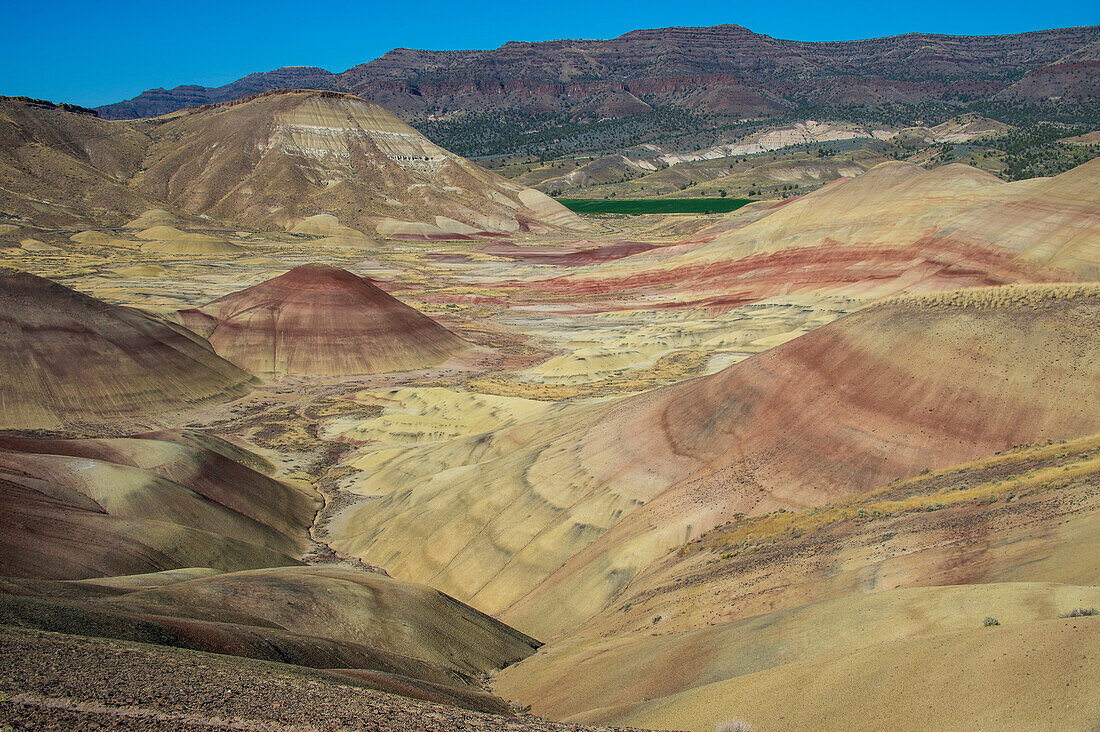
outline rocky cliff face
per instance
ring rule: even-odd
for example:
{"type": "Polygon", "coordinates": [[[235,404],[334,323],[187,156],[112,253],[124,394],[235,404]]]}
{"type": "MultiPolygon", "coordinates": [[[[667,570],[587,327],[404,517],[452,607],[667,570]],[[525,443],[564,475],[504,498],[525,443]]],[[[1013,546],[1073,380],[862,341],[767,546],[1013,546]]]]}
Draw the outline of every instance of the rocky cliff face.
{"type": "MultiPolygon", "coordinates": [[[[524,114],[558,114],[569,120],[630,116],[663,104],[734,117],[771,114],[798,104],[870,104],[992,97],[1018,82],[1026,73],[1048,67],[1100,39],[1100,26],[981,37],[918,34],[845,42],[802,42],[776,39],[728,24],[711,28],[674,28],[634,31],[611,40],[560,40],[534,43],[512,42],[493,50],[445,52],[399,49],[338,74],[310,67],[292,67],[249,76],[221,88],[184,87],[151,90],[133,99],[99,109],[105,117],[124,118],[160,114],[200,102],[224,101],[275,88],[315,88],[345,90],[376,102],[413,123],[461,114],[508,111],[524,114]]],[[[1027,84],[1013,91],[1013,99],[1046,99],[1049,85],[1027,84]]],[[[1095,89],[1086,84],[1074,84],[1068,94],[1095,98],[1095,89]]]]}

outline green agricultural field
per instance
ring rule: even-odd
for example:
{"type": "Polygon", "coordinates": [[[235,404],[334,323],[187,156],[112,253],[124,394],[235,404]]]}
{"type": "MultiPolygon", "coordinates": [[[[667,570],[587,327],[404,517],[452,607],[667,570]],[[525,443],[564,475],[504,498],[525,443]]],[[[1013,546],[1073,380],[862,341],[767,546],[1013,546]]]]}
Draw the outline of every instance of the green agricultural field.
{"type": "Polygon", "coordinates": [[[713,213],[728,213],[750,203],[752,199],[734,198],[697,198],[618,200],[604,199],[587,199],[559,198],[558,201],[574,212],[584,214],[597,214],[601,213],[638,215],[643,214],[667,214],[690,213],[696,214],[713,213]]]}

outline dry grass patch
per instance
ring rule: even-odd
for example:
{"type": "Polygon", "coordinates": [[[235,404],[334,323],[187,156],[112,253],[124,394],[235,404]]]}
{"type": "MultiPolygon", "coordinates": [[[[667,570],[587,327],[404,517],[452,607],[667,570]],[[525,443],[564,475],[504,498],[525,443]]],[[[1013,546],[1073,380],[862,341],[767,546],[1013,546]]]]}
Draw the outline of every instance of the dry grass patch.
{"type": "Polygon", "coordinates": [[[494,374],[474,379],[466,383],[466,389],[486,394],[552,401],[609,396],[645,391],[660,386],[682,380],[698,374],[707,366],[710,355],[701,351],[681,350],[663,355],[650,367],[592,382],[572,385],[544,384],[526,382],[505,374],[494,374]]]}
{"type": "Polygon", "coordinates": [[[931,293],[903,295],[884,299],[871,307],[883,307],[899,305],[916,306],[924,308],[935,307],[969,308],[981,310],[1014,309],[1029,309],[1054,302],[1100,298],[1100,283],[1063,283],[1059,284],[1016,284],[991,287],[973,288],[931,293]]]}
{"type": "Polygon", "coordinates": [[[1059,618],[1071,618],[1088,617],[1100,615],[1100,611],[1096,608],[1077,608],[1067,613],[1060,615],[1059,618]]]}
{"type": "Polygon", "coordinates": [[[1100,475],[1100,438],[1100,434],[1070,441],[1021,447],[1013,451],[942,471],[929,471],[909,480],[899,481],[848,502],[823,506],[803,511],[778,510],[762,516],[742,517],[705,533],[679,549],[680,557],[704,550],[724,552],[722,558],[730,558],[776,540],[812,534],[845,521],[861,522],[927,511],[935,511],[965,504],[1010,501],[1027,494],[1057,489],[1080,479],[1100,475]]]}

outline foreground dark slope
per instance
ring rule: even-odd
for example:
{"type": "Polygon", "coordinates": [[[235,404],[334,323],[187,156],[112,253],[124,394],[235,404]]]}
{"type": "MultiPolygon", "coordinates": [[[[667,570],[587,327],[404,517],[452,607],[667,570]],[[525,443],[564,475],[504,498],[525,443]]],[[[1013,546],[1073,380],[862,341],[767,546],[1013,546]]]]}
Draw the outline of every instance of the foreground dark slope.
{"type": "Polygon", "coordinates": [[[188,730],[220,728],[253,730],[305,729],[325,732],[350,729],[383,730],[394,732],[451,732],[455,730],[526,732],[565,732],[593,729],[528,717],[516,718],[465,710],[428,701],[423,686],[401,686],[413,699],[372,691],[374,685],[349,674],[132,643],[39,632],[0,626],[0,655],[10,664],[0,679],[0,723],[20,729],[62,729],[123,728],[133,730],[188,730]]]}
{"type": "Polygon", "coordinates": [[[225,574],[199,567],[178,571],[64,582],[27,579],[0,579],[0,625],[198,650],[228,656],[285,663],[307,668],[338,670],[375,688],[402,693],[411,686],[426,698],[486,711],[509,713],[509,707],[486,692],[479,677],[529,656],[540,644],[505,625],[429,587],[402,582],[374,572],[345,567],[282,567],[225,574]]]}

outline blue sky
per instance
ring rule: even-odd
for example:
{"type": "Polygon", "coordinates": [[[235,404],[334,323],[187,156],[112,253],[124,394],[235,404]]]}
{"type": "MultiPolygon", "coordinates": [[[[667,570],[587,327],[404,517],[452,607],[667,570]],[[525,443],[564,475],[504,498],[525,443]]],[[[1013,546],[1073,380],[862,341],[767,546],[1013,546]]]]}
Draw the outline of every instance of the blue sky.
{"type": "Polygon", "coordinates": [[[160,2],[35,2],[0,0],[4,42],[0,44],[0,94],[29,96],[93,106],[128,98],[148,88],[193,83],[215,87],[250,73],[291,65],[311,65],[337,72],[372,59],[395,47],[443,49],[494,48],[509,40],[533,41],[560,38],[611,38],[633,29],[735,23],[774,37],[804,40],[847,40],[917,31],[956,34],[994,34],[1100,23],[1100,4],[1093,0],[969,0],[929,0],[899,8],[892,1],[850,0],[755,3],[630,0],[526,2],[437,0],[374,2],[247,2],[196,0],[179,4],[160,2]]]}

